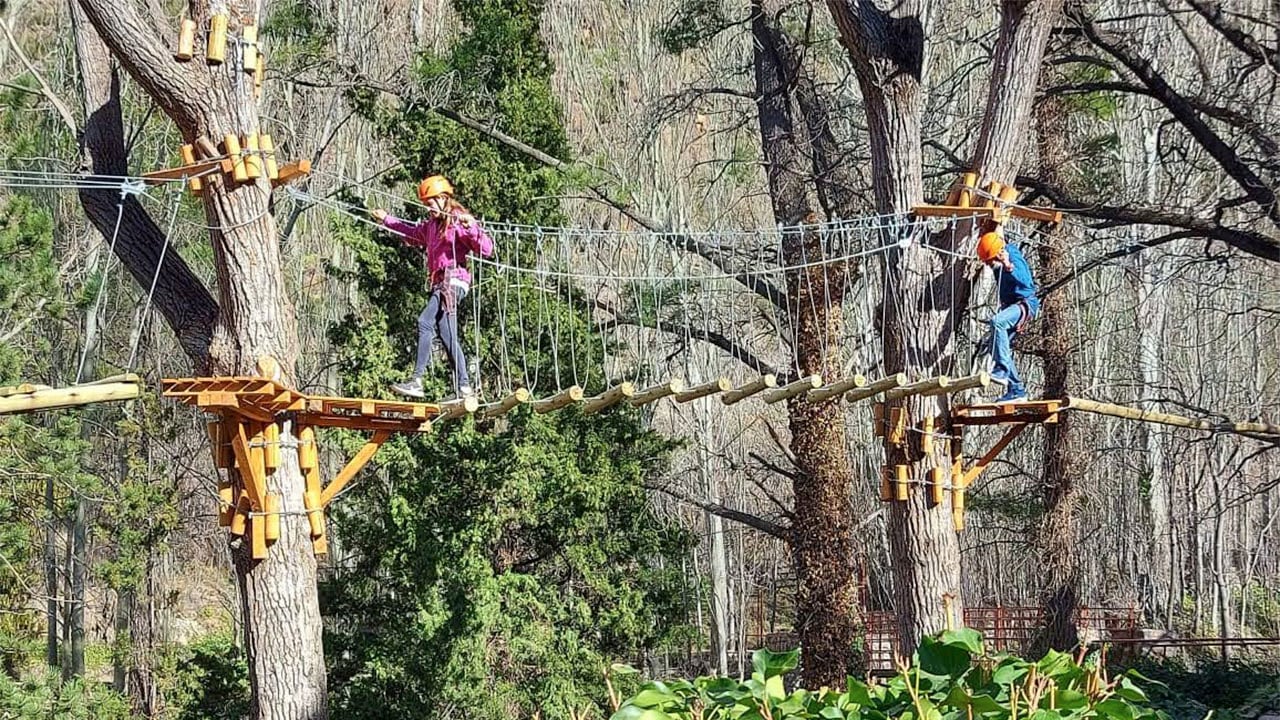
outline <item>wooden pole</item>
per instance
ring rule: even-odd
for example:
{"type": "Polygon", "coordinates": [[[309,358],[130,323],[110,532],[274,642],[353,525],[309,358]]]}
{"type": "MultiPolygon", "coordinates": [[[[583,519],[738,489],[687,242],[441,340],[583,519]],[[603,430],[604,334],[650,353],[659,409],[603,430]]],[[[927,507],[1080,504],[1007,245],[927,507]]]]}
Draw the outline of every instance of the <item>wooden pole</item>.
{"type": "Polygon", "coordinates": [[[322,492],[320,500],[322,506],[328,505],[343,489],[376,453],[380,447],[391,435],[391,430],[377,430],[370,439],[347,464],[327,487],[322,492]]]}
{"type": "Polygon", "coordinates": [[[806,399],[812,402],[821,402],[831,398],[840,396],[849,391],[867,386],[867,379],[858,373],[850,377],[807,392],[806,399]]]}
{"type": "Polygon", "coordinates": [[[267,472],[273,471],[280,466],[280,426],[274,422],[265,427],[263,435],[264,465],[267,472]]]}
{"type": "Polygon", "coordinates": [[[783,401],[821,387],[823,383],[821,375],[813,374],[795,381],[775,390],[766,393],[762,396],[765,403],[772,404],[783,401]]]}
{"type": "Polygon", "coordinates": [[[964,173],[961,177],[961,186],[958,198],[957,205],[966,208],[971,206],[973,199],[973,190],[977,183],[977,175],[974,173],[964,173]]]}
{"type": "Polygon", "coordinates": [[[948,392],[948,386],[951,381],[947,376],[942,375],[925,379],[912,383],[893,388],[885,391],[884,398],[886,402],[914,395],[938,394],[944,392],[948,392]]]}
{"type": "Polygon", "coordinates": [[[510,394],[500,401],[486,406],[479,413],[481,419],[487,420],[506,414],[520,405],[529,402],[531,395],[528,389],[524,388],[517,388],[510,394]]]}
{"type": "Polygon", "coordinates": [[[721,395],[721,402],[727,406],[735,404],[751,396],[777,386],[776,375],[770,373],[763,375],[751,382],[730,390],[721,395]]]}
{"type": "Polygon", "coordinates": [[[719,378],[719,379],[696,386],[683,391],[676,392],[673,397],[677,403],[684,403],[713,394],[726,392],[732,389],[732,384],[727,378],[719,378]]]}
{"type": "Polygon", "coordinates": [[[999,454],[1006,447],[1029,426],[1025,423],[1012,426],[990,451],[977,461],[974,466],[964,473],[962,486],[966,488],[971,485],[985,470],[989,465],[999,454]]]}
{"type": "Polygon", "coordinates": [[[558,410],[581,401],[584,396],[584,391],[580,386],[574,385],[555,395],[531,402],[535,412],[542,414],[558,410]]]}
{"type": "Polygon", "coordinates": [[[1245,434],[1280,435],[1280,426],[1259,422],[1223,422],[1192,418],[1081,398],[1070,397],[1065,399],[1062,409],[1071,409],[1139,421],[1209,431],[1245,434]]]}
{"type": "Polygon", "coordinates": [[[141,385],[137,380],[130,382],[120,382],[73,386],[66,388],[38,389],[30,393],[0,397],[0,414],[22,413],[40,410],[74,407],[97,403],[131,400],[138,398],[141,394],[141,385]]]}
{"type": "Polygon", "coordinates": [[[663,384],[655,385],[640,391],[632,398],[628,402],[633,406],[639,407],[679,392],[683,389],[683,382],[679,379],[672,379],[663,384]]]}
{"type": "Polygon", "coordinates": [[[986,388],[990,383],[990,375],[984,371],[977,374],[960,378],[947,378],[943,376],[939,379],[946,379],[946,384],[939,387],[918,393],[925,396],[944,394],[952,394],[975,388],[986,388]]]}
{"type": "Polygon", "coordinates": [[[594,414],[614,406],[626,399],[634,397],[635,389],[632,382],[625,382],[613,387],[602,393],[585,400],[583,407],[583,414],[594,414]]]}
{"type": "Polygon", "coordinates": [[[299,467],[305,472],[318,467],[318,449],[316,445],[314,428],[308,427],[301,427],[298,433],[298,445],[299,467]]]}
{"type": "Polygon", "coordinates": [[[479,407],[479,400],[474,396],[466,396],[468,397],[458,398],[441,404],[439,413],[436,417],[436,420],[443,421],[462,417],[476,412],[479,407]]]}

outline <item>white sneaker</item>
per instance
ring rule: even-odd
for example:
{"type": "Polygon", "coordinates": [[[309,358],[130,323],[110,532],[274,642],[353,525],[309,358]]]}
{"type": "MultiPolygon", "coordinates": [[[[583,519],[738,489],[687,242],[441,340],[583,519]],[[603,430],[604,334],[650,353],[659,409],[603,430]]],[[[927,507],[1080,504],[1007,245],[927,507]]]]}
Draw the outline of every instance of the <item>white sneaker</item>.
{"type": "Polygon", "coordinates": [[[415,398],[423,398],[424,394],[422,382],[422,378],[415,377],[406,382],[394,384],[391,387],[394,392],[407,396],[415,398]]]}

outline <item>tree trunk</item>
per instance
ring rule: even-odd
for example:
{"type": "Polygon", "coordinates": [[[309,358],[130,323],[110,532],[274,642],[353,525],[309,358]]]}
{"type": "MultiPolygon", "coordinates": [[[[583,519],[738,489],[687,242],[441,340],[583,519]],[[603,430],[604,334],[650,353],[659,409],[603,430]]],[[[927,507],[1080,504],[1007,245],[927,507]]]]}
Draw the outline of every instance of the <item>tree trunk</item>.
{"type": "MultiPolygon", "coordinates": [[[[304,484],[295,453],[283,452],[281,465],[268,479],[268,491],[282,498],[281,536],[264,562],[252,561],[247,544],[233,552],[245,623],[245,640],[253,692],[251,717],[273,720],[322,720],[327,717],[326,683],[316,582],[316,566],[302,504],[304,484]]],[[[285,295],[275,220],[269,206],[271,187],[265,178],[238,184],[226,177],[207,184],[202,197],[212,242],[218,281],[217,319],[205,343],[182,341],[194,364],[216,375],[254,375],[256,360],[267,355],[279,361],[286,385],[293,382],[298,343],[291,300],[285,295]]],[[[113,0],[79,0],[80,7],[112,54],[178,126],[186,143],[205,136],[217,143],[226,135],[240,136],[260,131],[251,77],[240,69],[238,45],[230,42],[226,64],[207,67],[202,58],[186,64],[176,62],[130,3],[113,0]]],[[[157,308],[193,302],[202,313],[215,307],[200,284],[187,277],[155,292],[157,308]]],[[[232,39],[239,35],[241,16],[223,0],[192,4],[191,15],[203,27],[210,13],[230,14],[232,39]]],[[[164,315],[181,340],[190,329],[182,320],[183,316],[164,315]]],[[[121,257],[136,275],[147,270],[138,257],[121,257]]],[[[281,442],[287,446],[294,441],[291,422],[282,424],[281,442]]],[[[104,132],[115,133],[119,125],[104,125],[104,132]]]]}
{"type": "Polygon", "coordinates": [[[45,481],[45,499],[46,527],[44,552],[46,607],[46,653],[45,657],[47,668],[56,669],[60,666],[59,655],[59,604],[57,599],[59,595],[57,535],[57,511],[54,492],[54,480],[51,474],[45,481]]]}
{"type": "Polygon", "coordinates": [[[71,539],[72,547],[71,555],[70,612],[70,654],[68,666],[69,677],[83,678],[85,670],[85,637],[84,614],[86,586],[85,577],[87,557],[86,498],[76,490],[76,502],[73,514],[71,539]]]}
{"type": "MultiPolygon", "coordinates": [[[[1079,602],[1080,564],[1077,514],[1080,500],[1077,484],[1084,469],[1077,458],[1077,448],[1086,447],[1077,439],[1076,419],[1069,413],[1062,413],[1057,424],[1045,424],[1044,453],[1044,473],[1041,491],[1045,512],[1038,541],[1043,579],[1041,599],[1046,619],[1043,647],[1064,651],[1072,650],[1079,642],[1075,618],[1079,602]]],[[[1043,298],[1040,318],[1046,399],[1068,397],[1075,376],[1072,330],[1076,323],[1073,286],[1068,284],[1043,298]]],[[[1061,98],[1045,99],[1036,110],[1035,119],[1041,178],[1057,186],[1067,187],[1070,183],[1061,170],[1070,166],[1067,107],[1061,98]]],[[[1072,272],[1069,249],[1072,238],[1067,228],[1058,226],[1037,252],[1044,284],[1052,284],[1072,272]]]]}
{"type": "MultiPolygon", "coordinates": [[[[798,397],[788,403],[791,448],[800,466],[793,486],[794,504],[791,543],[798,584],[796,625],[802,648],[802,682],[806,687],[841,686],[847,674],[857,672],[863,662],[855,649],[862,634],[854,564],[855,550],[850,503],[854,480],[844,434],[844,415],[838,398],[817,404],[798,397]]],[[[774,215],[779,224],[790,226],[814,220],[808,180],[815,173],[802,148],[810,148],[807,123],[796,123],[798,75],[803,71],[775,16],[759,1],[753,4],[752,30],[759,127],[774,215]]],[[[786,277],[789,305],[797,311],[789,321],[800,372],[836,379],[842,370],[836,349],[825,342],[825,338],[840,337],[844,281],[839,267],[816,265],[786,277]]],[[[783,264],[795,267],[827,256],[818,233],[792,233],[783,238],[783,264]]]]}

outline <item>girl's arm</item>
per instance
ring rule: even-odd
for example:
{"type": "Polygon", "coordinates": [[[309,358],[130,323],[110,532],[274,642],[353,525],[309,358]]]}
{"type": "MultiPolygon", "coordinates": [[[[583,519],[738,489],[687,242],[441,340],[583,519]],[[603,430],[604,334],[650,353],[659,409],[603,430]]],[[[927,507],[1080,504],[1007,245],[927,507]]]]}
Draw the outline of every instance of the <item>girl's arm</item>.
{"type": "Polygon", "coordinates": [[[468,213],[460,213],[455,217],[459,224],[459,233],[466,242],[470,250],[481,257],[491,257],[494,252],[494,243],[490,236],[486,233],[477,220],[468,213]]]}
{"type": "Polygon", "coordinates": [[[407,221],[396,217],[382,210],[375,210],[374,215],[382,226],[393,233],[397,234],[406,245],[415,246],[421,246],[426,243],[421,236],[422,224],[407,221]]]}

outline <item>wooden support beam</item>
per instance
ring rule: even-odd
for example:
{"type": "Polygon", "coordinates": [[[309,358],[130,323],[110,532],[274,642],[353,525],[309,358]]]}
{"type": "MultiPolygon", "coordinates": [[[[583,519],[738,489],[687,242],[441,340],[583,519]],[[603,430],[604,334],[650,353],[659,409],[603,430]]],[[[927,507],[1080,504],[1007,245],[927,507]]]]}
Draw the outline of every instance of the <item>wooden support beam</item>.
{"type": "Polygon", "coordinates": [[[487,405],[479,411],[480,418],[486,420],[498,417],[506,414],[520,405],[530,401],[531,395],[528,389],[524,388],[518,388],[499,402],[487,405]]]}
{"type": "Polygon", "coordinates": [[[1193,418],[1081,398],[1070,397],[1063,400],[1062,409],[1071,409],[1139,421],[1200,430],[1241,434],[1280,435],[1280,426],[1262,422],[1247,422],[1219,421],[1193,418]]]}
{"type": "Polygon", "coordinates": [[[143,390],[139,381],[77,385],[65,388],[36,389],[28,393],[14,394],[0,398],[0,415],[80,406],[97,403],[123,401],[137,399],[143,390]]]}
{"type": "Polygon", "coordinates": [[[235,489],[235,483],[228,481],[219,484],[218,488],[219,506],[218,510],[219,514],[219,526],[224,527],[230,527],[235,511],[236,494],[235,489]]]}
{"type": "Polygon", "coordinates": [[[812,402],[821,402],[841,395],[852,390],[865,387],[868,379],[858,373],[851,377],[829,384],[807,392],[806,399],[812,402]]]}
{"type": "Polygon", "coordinates": [[[911,213],[917,217],[956,217],[990,219],[994,220],[999,217],[1000,211],[993,207],[967,207],[943,205],[918,205],[912,207],[911,213]]]}
{"type": "Polygon", "coordinates": [[[272,182],[273,187],[278,187],[299,178],[307,176],[311,171],[311,160],[303,159],[293,163],[287,164],[279,168],[277,176],[272,182]]]}
{"type": "Polygon", "coordinates": [[[885,391],[883,399],[887,402],[913,395],[931,395],[949,392],[948,387],[951,381],[947,376],[943,375],[921,380],[885,391]]]}
{"type": "Polygon", "coordinates": [[[236,421],[233,426],[233,432],[231,439],[236,459],[237,468],[244,483],[246,492],[256,509],[260,509],[265,501],[266,480],[261,465],[255,463],[245,422],[236,421]]]}
{"type": "Polygon", "coordinates": [[[321,505],[326,506],[333,500],[376,453],[381,446],[390,436],[391,432],[387,430],[375,431],[369,440],[346,465],[323,491],[320,498],[321,505]]]}
{"type": "Polygon", "coordinates": [[[898,406],[888,408],[888,427],[886,428],[887,436],[886,434],[887,442],[895,446],[902,446],[906,439],[907,415],[905,408],[898,406]]]}
{"type": "Polygon", "coordinates": [[[1045,208],[1040,208],[1021,206],[1014,206],[1008,209],[1009,214],[1022,219],[1055,224],[1061,223],[1063,216],[1061,211],[1045,208]]]}
{"type": "Polygon", "coordinates": [[[710,395],[729,391],[733,388],[732,383],[726,378],[719,378],[719,379],[698,385],[674,394],[674,398],[677,403],[684,403],[710,395]]]}
{"type": "Polygon", "coordinates": [[[770,404],[781,402],[821,387],[823,383],[822,376],[814,374],[792,382],[784,386],[766,393],[762,396],[765,403],[770,404]]]}
{"type": "Polygon", "coordinates": [[[770,373],[762,375],[753,381],[732,389],[721,395],[721,402],[726,405],[733,405],[751,396],[777,386],[776,375],[770,373]]]}
{"type": "Polygon", "coordinates": [[[552,396],[533,401],[532,406],[535,412],[542,414],[558,410],[581,401],[584,396],[584,391],[580,386],[574,385],[552,396]]]}
{"type": "Polygon", "coordinates": [[[935,466],[930,469],[929,474],[929,503],[931,507],[939,505],[943,502],[945,489],[944,478],[944,471],[942,467],[935,466]]]}
{"type": "Polygon", "coordinates": [[[1024,431],[1028,424],[1019,424],[1011,427],[990,451],[989,451],[964,473],[962,484],[964,488],[969,487],[987,468],[992,461],[1015,439],[1024,431]]]}
{"type": "Polygon", "coordinates": [[[679,392],[683,389],[683,382],[679,379],[671,379],[665,383],[652,386],[640,391],[632,398],[628,402],[633,406],[639,407],[679,392]]]}
{"type": "Polygon", "coordinates": [[[440,404],[440,411],[436,418],[441,421],[459,418],[476,412],[479,407],[479,400],[474,396],[466,396],[468,397],[459,398],[440,404]]]}
{"type": "Polygon", "coordinates": [[[634,397],[635,389],[632,382],[624,382],[609,389],[604,392],[585,400],[583,407],[583,414],[594,414],[609,408],[627,399],[634,397]]]}

